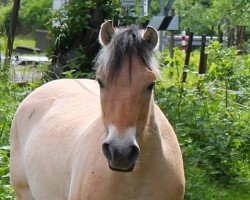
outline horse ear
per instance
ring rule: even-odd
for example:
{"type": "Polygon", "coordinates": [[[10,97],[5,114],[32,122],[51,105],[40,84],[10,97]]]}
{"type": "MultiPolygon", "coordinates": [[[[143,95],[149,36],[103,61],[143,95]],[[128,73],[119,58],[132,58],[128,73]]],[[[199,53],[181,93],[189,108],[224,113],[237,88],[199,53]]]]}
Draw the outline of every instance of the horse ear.
{"type": "Polygon", "coordinates": [[[114,30],[113,24],[111,20],[104,22],[101,26],[100,32],[99,33],[99,37],[100,43],[104,45],[105,46],[109,44],[111,40],[114,33],[115,33],[115,28],[114,30]]]}
{"type": "Polygon", "coordinates": [[[153,27],[149,26],[148,26],[145,31],[142,38],[146,41],[152,45],[153,49],[155,48],[158,42],[158,36],[157,32],[153,27]]]}

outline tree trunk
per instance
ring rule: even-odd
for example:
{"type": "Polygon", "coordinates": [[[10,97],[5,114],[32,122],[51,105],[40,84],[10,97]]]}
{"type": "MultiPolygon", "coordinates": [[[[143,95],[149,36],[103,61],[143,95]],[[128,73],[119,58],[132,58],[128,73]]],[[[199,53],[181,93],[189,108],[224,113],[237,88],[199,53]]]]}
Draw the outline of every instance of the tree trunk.
{"type": "Polygon", "coordinates": [[[20,0],[14,0],[13,5],[12,13],[9,29],[8,33],[8,37],[6,53],[6,59],[10,59],[10,58],[12,54],[13,46],[15,35],[16,27],[18,16],[18,14],[20,6],[20,0]]]}

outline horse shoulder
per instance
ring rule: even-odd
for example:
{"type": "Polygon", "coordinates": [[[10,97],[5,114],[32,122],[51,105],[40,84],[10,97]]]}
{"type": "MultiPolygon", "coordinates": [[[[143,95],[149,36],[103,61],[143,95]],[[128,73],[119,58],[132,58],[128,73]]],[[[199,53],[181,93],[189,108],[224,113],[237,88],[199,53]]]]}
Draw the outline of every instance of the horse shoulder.
{"type": "Polygon", "coordinates": [[[182,199],[184,194],[185,186],[185,180],[182,155],[179,143],[176,135],[174,130],[166,117],[163,113],[158,106],[155,106],[155,111],[158,122],[159,130],[162,137],[162,141],[163,151],[166,161],[167,165],[167,170],[169,170],[168,176],[169,177],[167,178],[172,180],[172,190],[178,191],[172,193],[180,196],[178,198],[176,197],[172,199],[182,199]]]}

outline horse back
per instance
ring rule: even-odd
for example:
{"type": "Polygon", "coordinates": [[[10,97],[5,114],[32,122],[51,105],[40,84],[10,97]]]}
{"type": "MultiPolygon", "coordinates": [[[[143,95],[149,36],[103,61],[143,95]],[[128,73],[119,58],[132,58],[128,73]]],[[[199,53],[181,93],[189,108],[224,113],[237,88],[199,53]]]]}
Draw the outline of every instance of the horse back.
{"type": "MultiPolygon", "coordinates": [[[[67,115],[67,113],[71,113],[78,109],[79,111],[80,109],[84,112],[87,113],[85,110],[95,109],[100,110],[99,105],[99,97],[98,87],[94,80],[77,80],[63,79],[50,82],[38,88],[25,98],[18,108],[11,126],[15,129],[18,129],[20,139],[26,141],[29,134],[35,125],[37,125],[42,119],[46,115],[53,112],[59,116],[63,115],[67,115]]],[[[83,118],[82,121],[86,121],[83,118]]]]}

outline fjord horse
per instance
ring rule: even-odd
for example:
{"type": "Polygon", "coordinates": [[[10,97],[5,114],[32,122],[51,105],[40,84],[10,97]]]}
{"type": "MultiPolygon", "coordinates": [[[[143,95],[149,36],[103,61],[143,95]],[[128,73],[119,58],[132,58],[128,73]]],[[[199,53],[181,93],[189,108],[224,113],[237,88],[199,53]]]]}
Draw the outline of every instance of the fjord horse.
{"type": "Polygon", "coordinates": [[[185,183],[182,157],[179,145],[175,134],[167,119],[154,102],[153,97],[153,89],[158,71],[154,50],[158,40],[157,32],[149,26],[144,31],[133,26],[117,30],[113,28],[111,20],[102,25],[100,32],[100,39],[103,47],[96,59],[97,67],[96,80],[58,80],[47,83],[34,91],[19,105],[12,124],[11,135],[10,174],[12,183],[18,200],[134,200],[183,200],[185,183]]]}

